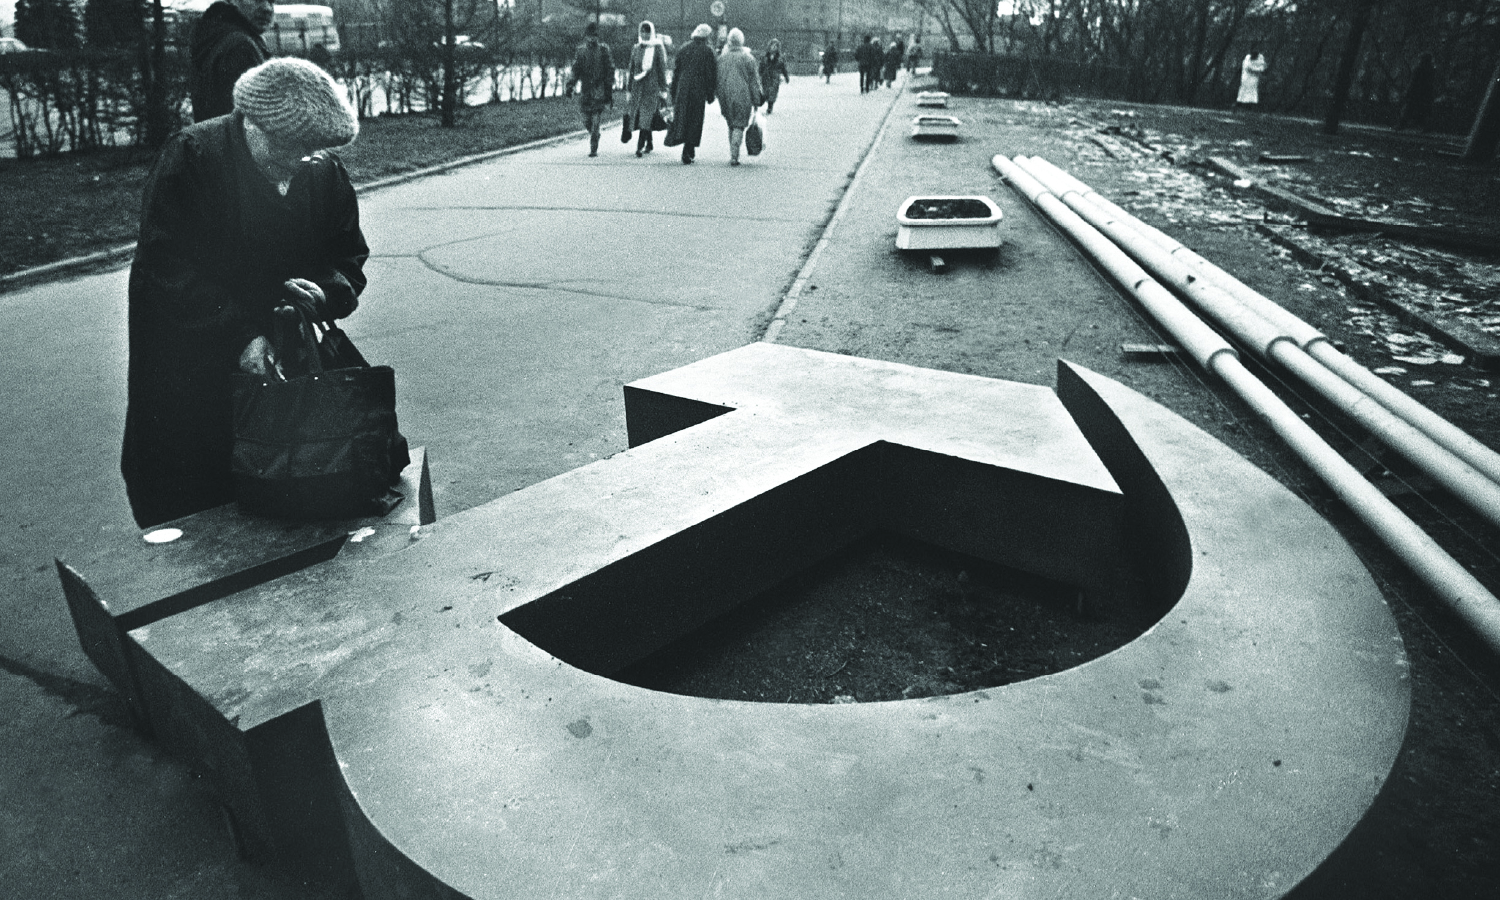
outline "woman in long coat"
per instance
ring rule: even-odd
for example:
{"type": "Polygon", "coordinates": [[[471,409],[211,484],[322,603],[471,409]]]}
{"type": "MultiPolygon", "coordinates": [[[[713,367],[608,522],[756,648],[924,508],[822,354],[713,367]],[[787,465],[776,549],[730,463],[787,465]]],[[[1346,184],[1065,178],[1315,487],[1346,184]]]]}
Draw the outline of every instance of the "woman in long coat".
{"type": "Polygon", "coordinates": [[[739,155],[744,132],[750,121],[753,111],[763,103],[763,97],[757,63],[749,50],[744,47],[744,34],[739,28],[730,29],[725,46],[718,59],[718,99],[721,112],[729,128],[730,165],[739,166],[739,155]]]}
{"type": "Polygon", "coordinates": [[[136,522],[144,528],[233,501],[231,458],[233,442],[231,373],[264,364],[265,336],[272,333],[273,309],[293,295],[313,302],[321,316],[340,319],[353,312],[366,282],[362,269],[369,251],[361,230],[356,195],[339,157],[313,148],[345,145],[357,134],[357,121],[339,89],[325,73],[303,60],[280,57],[247,72],[234,93],[237,112],[183,129],[163,147],[145,187],[139,240],[129,279],[127,411],[121,465],[136,522]]]}
{"type": "Polygon", "coordinates": [[[674,107],[673,131],[682,136],[682,163],[688,164],[694,161],[696,147],[701,143],[705,112],[705,104],[714,102],[717,86],[717,65],[713,51],[706,43],[713,30],[704,22],[692,31],[692,40],[679,53],[675,63],[671,91],[674,107]]]}
{"type": "Polygon", "coordinates": [[[781,53],[780,41],[772,38],[759,64],[759,72],[762,90],[764,95],[767,115],[772,113],[783,79],[789,84],[789,73],[784,59],[781,53]]]}
{"type": "Polygon", "coordinates": [[[651,124],[658,111],[666,91],[666,71],[665,48],[655,35],[653,22],[643,21],[639,26],[638,41],[631,53],[628,85],[629,99],[625,113],[631,128],[638,131],[636,156],[640,157],[654,148],[651,124]]]}

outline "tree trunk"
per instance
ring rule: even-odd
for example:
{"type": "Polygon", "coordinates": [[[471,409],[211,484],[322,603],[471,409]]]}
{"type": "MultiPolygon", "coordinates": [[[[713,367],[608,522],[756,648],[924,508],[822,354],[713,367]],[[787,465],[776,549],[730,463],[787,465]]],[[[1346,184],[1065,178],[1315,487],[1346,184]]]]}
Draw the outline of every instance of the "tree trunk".
{"type": "Polygon", "coordinates": [[[442,50],[442,64],[441,127],[448,128],[455,127],[457,122],[456,109],[458,102],[458,93],[456,65],[456,31],[454,17],[453,0],[444,0],[444,40],[442,50]]]}
{"type": "Polygon", "coordinates": [[[1359,58],[1363,36],[1374,8],[1378,0],[1364,0],[1357,9],[1348,34],[1335,79],[1332,95],[1323,126],[1323,133],[1330,135],[1337,135],[1359,58]]]}
{"type": "Polygon", "coordinates": [[[1482,102],[1467,140],[1462,158],[1467,162],[1480,163],[1488,162],[1493,155],[1500,140],[1500,62],[1492,74],[1482,102]]]}

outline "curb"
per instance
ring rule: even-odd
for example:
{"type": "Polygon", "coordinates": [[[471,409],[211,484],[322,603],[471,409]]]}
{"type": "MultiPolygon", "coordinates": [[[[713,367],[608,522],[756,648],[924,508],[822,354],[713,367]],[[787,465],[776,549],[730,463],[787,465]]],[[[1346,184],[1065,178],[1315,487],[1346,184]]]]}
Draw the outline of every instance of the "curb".
{"type": "MultiPolygon", "coordinates": [[[[137,243],[133,242],[86,255],[60,260],[0,276],[0,293],[13,288],[60,279],[97,267],[115,263],[133,255],[137,243]]],[[[542,148],[574,139],[586,133],[582,128],[571,132],[526,143],[472,155],[436,165],[356,184],[354,189],[360,194],[389,187],[461,167],[520,152],[542,148]]]]}
{"type": "Polygon", "coordinates": [[[845,185],[837,206],[824,225],[817,241],[798,272],[759,340],[768,343],[774,343],[796,306],[803,288],[811,278],[816,263],[829,242],[830,236],[846,211],[855,187],[861,179],[887,129],[892,116],[910,79],[909,75],[904,74],[884,115],[880,124],[868,145],[854,173],[845,185]]]}
{"type": "Polygon", "coordinates": [[[1382,285],[1368,276],[1370,271],[1331,259],[1299,239],[1290,229],[1262,222],[1256,224],[1255,229],[1274,243],[1289,250],[1297,261],[1307,267],[1332,276],[1360,299],[1375,303],[1393,313],[1404,322],[1428,332],[1466,355],[1470,364],[1487,371],[1500,371],[1500,339],[1460,319],[1412,307],[1403,303],[1382,285]]]}

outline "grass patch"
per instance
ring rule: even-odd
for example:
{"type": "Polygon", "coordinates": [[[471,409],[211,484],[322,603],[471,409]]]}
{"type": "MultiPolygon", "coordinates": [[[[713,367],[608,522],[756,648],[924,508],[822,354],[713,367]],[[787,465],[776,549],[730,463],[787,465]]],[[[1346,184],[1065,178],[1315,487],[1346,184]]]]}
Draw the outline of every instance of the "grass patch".
{"type": "MultiPolygon", "coordinates": [[[[141,148],[112,148],[88,153],[30,160],[0,159],[0,197],[5,197],[5,215],[0,217],[0,275],[132,243],[137,238],[141,193],[155,155],[141,148]]],[[[462,110],[458,127],[442,129],[436,114],[384,115],[362,121],[360,137],[350,146],[339,151],[356,185],[382,178],[574,131],[582,127],[576,99],[554,98],[492,104],[462,110]]]]}

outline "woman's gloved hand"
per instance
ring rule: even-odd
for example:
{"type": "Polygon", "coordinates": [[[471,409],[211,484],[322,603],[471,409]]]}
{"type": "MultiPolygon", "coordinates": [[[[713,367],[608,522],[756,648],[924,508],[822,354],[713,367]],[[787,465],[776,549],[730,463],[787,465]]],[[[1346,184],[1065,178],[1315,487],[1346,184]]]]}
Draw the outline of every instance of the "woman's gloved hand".
{"type": "Polygon", "coordinates": [[[315,282],[301,278],[291,278],[284,282],[285,301],[301,306],[314,321],[326,321],[332,318],[324,292],[315,282]]]}

